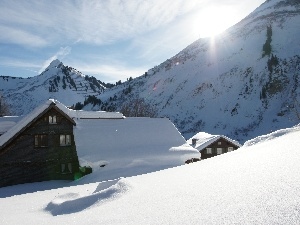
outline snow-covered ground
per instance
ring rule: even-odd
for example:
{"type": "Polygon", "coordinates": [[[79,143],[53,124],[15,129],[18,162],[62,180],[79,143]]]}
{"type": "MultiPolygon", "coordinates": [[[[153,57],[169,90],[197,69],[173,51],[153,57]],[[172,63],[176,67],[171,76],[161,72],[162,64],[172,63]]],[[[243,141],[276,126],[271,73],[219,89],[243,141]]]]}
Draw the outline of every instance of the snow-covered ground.
{"type": "MultiPolygon", "coordinates": [[[[209,159],[186,165],[151,173],[101,182],[94,182],[97,171],[91,176],[86,176],[83,182],[79,180],[74,182],[56,181],[19,185],[0,189],[0,209],[2,214],[0,220],[0,225],[7,224],[300,224],[300,155],[299,151],[300,139],[300,125],[287,129],[278,131],[246,142],[244,146],[238,150],[209,159]]],[[[98,173],[99,179],[102,173],[98,173]]]]}

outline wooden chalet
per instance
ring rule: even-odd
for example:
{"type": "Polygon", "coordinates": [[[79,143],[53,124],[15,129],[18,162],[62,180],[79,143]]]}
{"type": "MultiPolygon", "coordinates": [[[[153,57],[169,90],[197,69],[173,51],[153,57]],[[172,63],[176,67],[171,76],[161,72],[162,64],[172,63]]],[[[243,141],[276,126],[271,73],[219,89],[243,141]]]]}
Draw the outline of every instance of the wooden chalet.
{"type": "Polygon", "coordinates": [[[233,151],[237,149],[242,146],[237,142],[225,136],[221,135],[213,135],[203,132],[199,132],[187,141],[190,146],[198,150],[201,154],[201,159],[205,159],[219,155],[225,153],[233,151]]]}
{"type": "Polygon", "coordinates": [[[79,169],[79,165],[73,133],[74,120],[70,117],[56,104],[54,100],[48,100],[47,102],[34,110],[28,115],[24,117],[12,127],[3,133],[0,137],[0,187],[24,183],[51,180],[55,179],[74,180],[74,175],[79,169]]]}
{"type": "Polygon", "coordinates": [[[0,117],[0,187],[18,184],[59,179],[72,180],[78,175],[84,175],[91,172],[91,164],[95,168],[105,167],[106,173],[102,173],[102,180],[115,179],[121,176],[132,176],[135,165],[138,169],[135,175],[168,167],[179,165],[189,158],[199,158],[200,154],[197,150],[189,146],[182,147],[179,149],[169,150],[173,146],[187,143],[168,118],[125,118],[122,113],[114,112],[71,110],[56,100],[49,100],[24,117],[0,117]],[[154,163],[152,159],[157,159],[158,155],[164,159],[154,163]],[[78,157],[82,160],[85,167],[80,167],[78,157]]]}

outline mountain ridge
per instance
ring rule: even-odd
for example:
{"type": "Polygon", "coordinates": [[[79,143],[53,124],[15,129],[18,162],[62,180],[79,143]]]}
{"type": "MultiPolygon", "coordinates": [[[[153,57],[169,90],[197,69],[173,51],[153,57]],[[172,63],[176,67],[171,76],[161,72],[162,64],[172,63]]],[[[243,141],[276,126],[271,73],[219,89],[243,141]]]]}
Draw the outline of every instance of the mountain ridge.
{"type": "MultiPolygon", "coordinates": [[[[148,78],[141,77],[128,84],[123,89],[131,87],[131,98],[143,98],[148,102],[158,107],[160,116],[166,116],[171,119],[187,139],[200,130],[215,134],[224,134],[242,141],[278,129],[294,125],[298,120],[293,113],[295,102],[299,101],[299,42],[298,38],[300,29],[299,22],[300,3],[291,0],[287,1],[274,0],[265,2],[247,17],[217,37],[197,40],[176,55],[157,66],[149,70],[145,74],[148,78]],[[264,55],[264,48],[265,42],[271,50],[264,55]],[[268,27],[272,29],[271,36],[268,44],[268,27]]],[[[121,100],[116,105],[128,98],[120,91],[116,98],[121,100]]],[[[106,90],[102,96],[103,99],[110,91],[106,90]]]]}
{"type": "MultiPolygon", "coordinates": [[[[203,131],[214,134],[222,134],[242,142],[271,131],[292,126],[298,122],[294,112],[298,107],[296,102],[300,102],[299,96],[300,46],[298,38],[300,34],[300,3],[293,0],[271,0],[264,3],[238,23],[214,38],[206,38],[197,40],[174,56],[151,69],[141,76],[124,82],[109,88],[105,88],[102,82],[84,75],[75,69],[61,64],[57,61],[53,63],[54,67],[47,68],[42,74],[32,78],[27,82],[19,82],[18,89],[7,89],[0,84],[0,90],[14,109],[19,108],[18,113],[26,113],[33,104],[22,104],[36,98],[34,93],[43,93],[43,98],[55,98],[67,105],[72,105],[79,102],[84,102],[90,94],[100,101],[93,104],[80,104],[87,110],[98,110],[119,111],[124,103],[128,103],[131,99],[139,98],[156,107],[158,116],[169,117],[186,139],[199,131],[203,131]],[[42,84],[38,80],[48,77],[42,84]]],[[[35,104],[43,100],[37,99],[35,104]]]]}

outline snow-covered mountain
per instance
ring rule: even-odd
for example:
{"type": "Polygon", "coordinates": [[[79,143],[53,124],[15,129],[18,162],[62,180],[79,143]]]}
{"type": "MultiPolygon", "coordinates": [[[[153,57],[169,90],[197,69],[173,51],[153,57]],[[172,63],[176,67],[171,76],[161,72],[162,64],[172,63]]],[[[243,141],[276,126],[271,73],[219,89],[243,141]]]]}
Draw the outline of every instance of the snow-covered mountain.
{"type": "Polygon", "coordinates": [[[187,138],[202,130],[209,133],[226,135],[241,142],[277,129],[289,127],[298,123],[299,119],[295,113],[300,111],[300,91],[299,87],[300,61],[300,2],[296,0],[268,0],[243,20],[223,33],[213,38],[199,39],[173,57],[151,69],[141,76],[110,88],[104,88],[100,82],[82,74],[74,69],[63,65],[58,61],[52,62],[45,72],[36,77],[26,79],[6,77],[0,77],[0,90],[9,103],[17,114],[24,114],[49,97],[57,99],[66,105],[72,105],[78,102],[83,102],[89,94],[101,99],[93,109],[98,110],[114,110],[119,111],[124,103],[136,98],[142,98],[146,102],[156,107],[159,116],[169,117],[183,135],[187,138]]]}
{"type": "Polygon", "coordinates": [[[157,108],[159,116],[168,116],[187,139],[199,131],[203,131],[214,134],[224,134],[237,140],[243,141],[274,130],[295,125],[299,119],[296,115],[295,110],[300,111],[300,90],[299,86],[300,62],[300,2],[293,0],[268,0],[240,22],[222,34],[214,38],[199,39],[170,59],[151,69],[142,76],[129,82],[124,83],[123,87],[118,86],[112,89],[107,90],[101,95],[103,99],[113,99],[112,104],[116,105],[118,110],[122,102],[130,98],[143,98],[157,108]]]}
{"type": "Polygon", "coordinates": [[[39,75],[34,77],[24,78],[4,76],[0,76],[0,92],[14,115],[19,115],[26,114],[49,98],[58,99],[62,101],[65,104],[70,106],[78,102],[83,102],[89,95],[96,96],[103,92],[105,88],[102,82],[91,76],[86,76],[72,67],[64,66],[63,63],[58,60],[53,60],[44,72],[39,75]]]}

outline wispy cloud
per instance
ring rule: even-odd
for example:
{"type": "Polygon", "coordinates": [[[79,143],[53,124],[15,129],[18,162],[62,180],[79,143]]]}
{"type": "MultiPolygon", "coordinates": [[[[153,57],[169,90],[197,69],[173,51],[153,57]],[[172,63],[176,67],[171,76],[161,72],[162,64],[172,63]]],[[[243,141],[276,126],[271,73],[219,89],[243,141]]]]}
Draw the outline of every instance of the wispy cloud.
{"type": "Polygon", "coordinates": [[[25,46],[30,47],[40,47],[45,46],[47,45],[47,41],[33,33],[27,31],[20,28],[9,27],[1,25],[0,26],[0,31],[1,29],[0,36],[0,43],[5,43],[16,44],[25,46]]]}
{"type": "Polygon", "coordinates": [[[63,59],[66,56],[71,52],[71,47],[67,46],[65,47],[61,47],[59,51],[57,52],[52,56],[45,61],[42,66],[40,70],[39,69],[39,73],[42,73],[49,65],[52,61],[59,58],[59,59],[63,59]]]}
{"type": "MultiPolygon", "coordinates": [[[[105,1],[93,0],[74,1],[70,0],[61,1],[57,0],[47,1],[39,1],[29,0],[25,1],[3,0],[0,3],[0,23],[5,31],[0,33],[0,41],[3,43],[13,43],[28,46],[44,47],[46,45],[68,45],[78,42],[87,44],[100,45],[109,44],[119,40],[124,40],[151,32],[175,21],[180,17],[204,8],[215,3],[220,3],[220,0],[196,0],[192,1],[180,0],[166,0],[162,1],[152,0],[109,0],[105,1]]],[[[237,1],[235,0],[222,1],[222,4],[230,4],[237,1]]],[[[181,27],[176,31],[179,33],[181,27]]],[[[173,32],[168,35],[172,36],[173,32]]]]}
{"type": "Polygon", "coordinates": [[[27,77],[31,76],[27,74],[32,74],[36,75],[37,74],[37,70],[40,68],[40,64],[35,62],[34,60],[27,60],[0,56],[0,66],[1,70],[0,75],[4,75],[22,77],[27,77]]]}
{"type": "MultiPolygon", "coordinates": [[[[14,1],[2,0],[0,4],[1,23],[10,28],[6,30],[7,36],[2,36],[2,41],[12,42],[9,37],[13,35],[16,29],[23,28],[23,32],[26,32],[28,36],[38,36],[41,40],[34,45],[35,40],[32,38],[32,46],[45,44],[40,41],[66,43],[67,40],[71,43],[80,40],[85,43],[96,44],[101,44],[110,43],[116,40],[129,38],[144,32],[148,32],[172,21],[179,15],[184,13],[192,8],[194,4],[188,4],[181,0],[172,0],[158,1],[152,0],[148,1],[138,0],[130,0],[124,1],[120,0],[100,1],[96,0],[82,1],[60,1],[56,0],[50,1],[14,1]]],[[[23,37],[16,35],[14,43],[27,45],[30,41],[30,38],[25,38],[29,41],[22,41],[23,37]]]]}
{"type": "MultiPolygon", "coordinates": [[[[88,74],[103,74],[111,76],[113,80],[119,79],[123,80],[130,76],[140,75],[153,66],[172,56],[200,37],[199,32],[202,28],[201,23],[209,27],[209,20],[198,15],[204,14],[206,7],[219,8],[223,5],[245,9],[249,12],[265,0],[247,0],[243,1],[237,0],[150,0],[82,0],[78,1],[70,0],[42,0],[38,1],[34,0],[19,1],[15,0],[0,0],[0,48],[4,46],[5,51],[0,52],[0,56],[8,58],[15,57],[19,59],[24,58],[25,65],[29,60],[35,60],[35,64],[43,65],[37,69],[40,74],[52,61],[57,58],[61,60],[68,55],[63,62],[88,74]],[[19,49],[15,52],[7,52],[11,47],[19,49]],[[41,63],[41,58],[48,59],[41,63]],[[98,61],[91,58],[95,55],[98,61]],[[77,60],[77,64],[69,64],[77,60]],[[56,52],[52,49],[60,49],[56,52]],[[60,46],[69,46],[60,48],[60,46]]],[[[236,11],[232,15],[246,16],[236,11]]],[[[222,16],[215,15],[216,19],[223,20],[222,16]]]]}
{"type": "Polygon", "coordinates": [[[40,65],[31,61],[30,62],[22,60],[19,60],[10,58],[6,58],[0,57],[0,64],[1,66],[10,67],[21,67],[29,69],[30,68],[39,68],[40,65]]]}

